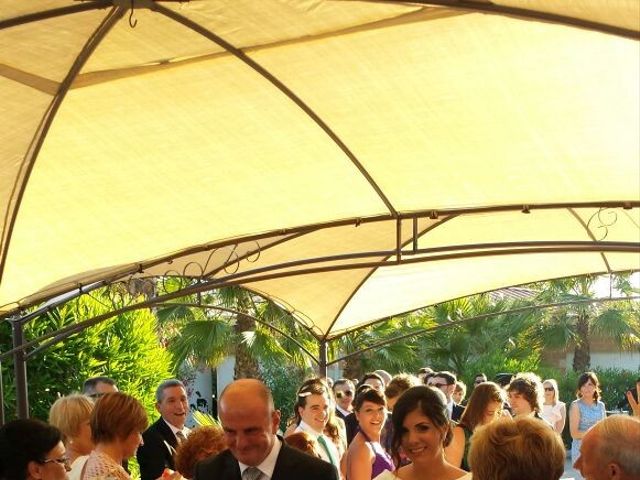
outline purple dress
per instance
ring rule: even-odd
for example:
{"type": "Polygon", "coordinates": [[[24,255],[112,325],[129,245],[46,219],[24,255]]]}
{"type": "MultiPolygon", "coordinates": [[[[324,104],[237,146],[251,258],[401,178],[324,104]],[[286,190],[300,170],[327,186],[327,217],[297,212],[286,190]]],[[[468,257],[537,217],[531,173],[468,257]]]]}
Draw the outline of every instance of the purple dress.
{"type": "Polygon", "coordinates": [[[362,430],[360,431],[372,449],[375,455],[375,459],[372,466],[372,474],[371,478],[373,479],[385,471],[394,471],[394,465],[392,460],[388,453],[385,451],[379,442],[372,442],[362,430]]]}

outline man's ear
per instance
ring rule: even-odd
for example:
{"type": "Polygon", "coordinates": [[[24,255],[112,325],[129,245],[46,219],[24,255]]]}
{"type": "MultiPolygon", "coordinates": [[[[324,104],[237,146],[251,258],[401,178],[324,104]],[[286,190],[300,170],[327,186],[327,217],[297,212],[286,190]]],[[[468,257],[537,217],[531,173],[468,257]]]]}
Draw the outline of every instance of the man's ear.
{"type": "Polygon", "coordinates": [[[155,404],[155,409],[159,412],[157,413],[161,413],[160,411],[159,404],[157,401],[155,404]]]}
{"type": "Polygon", "coordinates": [[[272,434],[276,434],[279,428],[279,426],[281,418],[281,414],[280,410],[275,410],[273,411],[272,416],[272,434]]]}
{"type": "Polygon", "coordinates": [[[623,472],[619,465],[615,463],[611,463],[607,465],[606,470],[607,474],[607,478],[614,480],[618,480],[622,478],[623,478],[623,472]]]}
{"type": "Polygon", "coordinates": [[[30,478],[39,479],[43,477],[43,475],[42,468],[46,465],[43,465],[34,461],[30,461],[27,466],[27,471],[28,475],[30,478]]]}

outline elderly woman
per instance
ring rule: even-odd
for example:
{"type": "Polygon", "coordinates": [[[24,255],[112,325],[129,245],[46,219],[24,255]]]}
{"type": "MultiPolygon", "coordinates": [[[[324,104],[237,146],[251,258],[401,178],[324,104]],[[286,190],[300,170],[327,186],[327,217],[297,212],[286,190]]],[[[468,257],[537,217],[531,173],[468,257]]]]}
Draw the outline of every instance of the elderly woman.
{"type": "Polygon", "coordinates": [[[28,419],[22,419],[9,422],[0,429],[0,479],[5,480],[67,480],[68,462],[66,456],[61,432],[56,428],[38,420],[28,419]]]}
{"type": "Polygon", "coordinates": [[[129,480],[130,476],[122,466],[123,460],[134,456],[136,451],[142,440],[142,433],[147,427],[148,422],[146,413],[141,403],[132,396],[119,392],[106,394],[98,399],[93,410],[90,423],[95,448],[88,457],[81,478],[83,480],[94,480],[108,478],[112,480],[129,480]]]}
{"type": "Polygon", "coordinates": [[[470,470],[467,459],[468,455],[471,436],[477,427],[490,423],[501,416],[505,396],[504,392],[496,383],[490,382],[484,382],[477,385],[470,397],[467,405],[459,423],[453,430],[453,439],[450,445],[445,448],[445,454],[447,461],[468,471],[470,470]]]}
{"type": "Polygon", "coordinates": [[[79,477],[79,470],[84,463],[83,461],[75,462],[80,457],[89,455],[94,446],[91,436],[90,418],[94,405],[92,400],[85,395],[77,394],[72,394],[60,398],[51,406],[49,414],[49,423],[59,429],[62,433],[62,438],[65,445],[67,456],[72,469],[71,478],[79,477]]]}
{"type": "Polygon", "coordinates": [[[204,425],[191,430],[189,436],[178,446],[175,456],[175,463],[177,471],[186,479],[191,479],[194,475],[194,468],[196,463],[210,456],[216,455],[227,448],[224,438],[224,432],[220,426],[216,425],[204,425]]]}
{"type": "Polygon", "coordinates": [[[445,460],[444,449],[450,443],[452,436],[452,424],[447,415],[446,398],[439,389],[425,386],[416,386],[406,391],[397,402],[392,413],[392,419],[394,431],[392,447],[392,455],[398,464],[401,448],[412,463],[399,468],[395,472],[385,471],[375,479],[377,480],[470,480],[472,475],[445,460]]]}
{"type": "Polygon", "coordinates": [[[472,437],[469,460],[473,473],[473,480],[558,480],[563,473],[566,454],[564,446],[559,436],[543,422],[531,416],[520,416],[513,420],[504,417],[477,429],[472,437]]]}

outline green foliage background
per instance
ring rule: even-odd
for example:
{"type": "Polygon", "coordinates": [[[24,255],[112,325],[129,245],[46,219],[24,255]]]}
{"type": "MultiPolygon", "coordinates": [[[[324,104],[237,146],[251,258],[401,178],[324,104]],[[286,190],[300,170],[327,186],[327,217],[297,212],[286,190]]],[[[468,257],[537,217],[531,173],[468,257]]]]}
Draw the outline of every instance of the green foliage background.
{"type": "MultiPolygon", "coordinates": [[[[58,397],[80,390],[85,379],[96,375],[105,375],[115,379],[120,390],[129,393],[141,401],[150,416],[150,421],[156,417],[154,393],[159,382],[175,375],[168,369],[172,359],[158,341],[155,316],[148,310],[136,310],[118,316],[89,328],[58,343],[29,359],[27,366],[27,376],[31,416],[46,420],[50,406],[58,397]]],[[[107,299],[99,293],[92,296],[82,296],[25,325],[25,340],[29,341],[44,334],[107,312],[112,308],[107,299]]],[[[2,362],[6,420],[15,419],[15,389],[13,360],[2,362]]],[[[8,322],[1,322],[0,327],[0,352],[11,349],[11,327],[8,322]]]]}

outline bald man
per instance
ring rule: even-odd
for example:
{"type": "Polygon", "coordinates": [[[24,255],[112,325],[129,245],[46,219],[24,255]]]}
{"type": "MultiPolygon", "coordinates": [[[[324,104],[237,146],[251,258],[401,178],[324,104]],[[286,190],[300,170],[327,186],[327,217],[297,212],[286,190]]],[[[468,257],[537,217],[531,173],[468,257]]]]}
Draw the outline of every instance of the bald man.
{"type": "Polygon", "coordinates": [[[580,471],[585,480],[640,480],[640,420],[626,415],[614,415],[600,421],[588,430],[582,440],[580,448],[580,455],[573,466],[580,471]]]}
{"type": "Polygon", "coordinates": [[[194,480],[213,480],[217,479],[234,480],[288,480],[300,478],[307,480],[338,480],[338,473],[331,464],[288,446],[276,435],[280,420],[280,412],[275,409],[271,392],[262,382],[252,379],[241,379],[232,383],[224,389],[219,401],[219,418],[223,428],[228,449],[216,456],[208,458],[196,465],[194,480]]]}

